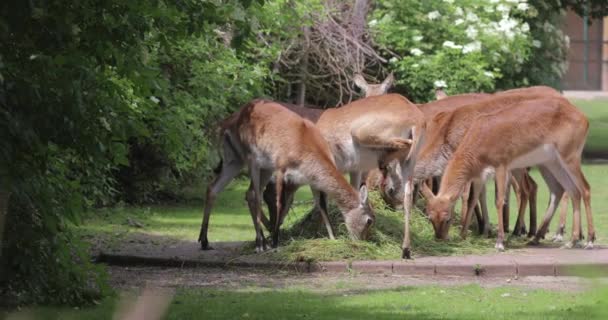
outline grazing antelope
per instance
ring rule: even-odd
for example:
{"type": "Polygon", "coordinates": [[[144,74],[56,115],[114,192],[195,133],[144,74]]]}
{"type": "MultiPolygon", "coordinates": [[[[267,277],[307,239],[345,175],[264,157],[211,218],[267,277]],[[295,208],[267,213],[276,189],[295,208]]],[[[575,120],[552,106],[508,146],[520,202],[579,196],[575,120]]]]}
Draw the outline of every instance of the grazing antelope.
{"type": "MultiPolygon", "coordinates": [[[[299,186],[288,181],[283,184],[281,192],[277,194],[276,186],[272,178],[265,188],[263,197],[268,206],[269,212],[270,222],[262,213],[261,220],[264,225],[269,231],[277,228],[276,223],[280,226],[293,200],[295,193],[299,186]],[[280,210],[278,210],[276,199],[281,198],[280,210]],[[274,221],[274,227],[270,221],[274,221]]],[[[354,79],[356,84],[364,91],[366,96],[370,96],[384,94],[390,87],[395,79],[391,73],[381,84],[368,84],[361,75],[356,75],[354,79]]],[[[316,108],[275,102],[304,118],[313,122],[317,122],[324,110],[316,108]]],[[[315,207],[320,213],[323,221],[326,227],[330,238],[334,240],[334,237],[327,213],[325,194],[312,190],[315,201],[315,207]]],[[[204,216],[199,237],[199,241],[203,249],[209,248],[208,243],[204,241],[203,233],[206,235],[209,222],[209,214],[205,213],[204,216]]],[[[252,214],[256,211],[255,202],[251,192],[248,192],[246,198],[250,211],[252,214]]],[[[278,232],[273,238],[273,246],[278,246],[278,232]]],[[[225,120],[225,123],[232,121],[236,118],[236,113],[225,120]]],[[[223,158],[216,172],[219,173],[224,164],[223,158]]],[[[232,155],[224,149],[224,154],[232,155]]],[[[353,183],[354,187],[359,187],[358,183],[353,183]]],[[[209,197],[213,201],[215,195],[209,197]]]]}
{"type": "MultiPolygon", "coordinates": [[[[276,196],[276,188],[274,183],[271,181],[266,187],[264,193],[264,199],[268,207],[271,222],[277,217],[279,218],[279,225],[281,225],[294,198],[297,187],[288,183],[285,184],[282,191],[283,193],[282,197],[283,201],[281,205],[282,212],[277,213],[275,200],[276,196]]],[[[379,84],[369,84],[360,74],[356,74],[353,79],[355,84],[363,91],[366,97],[375,96],[385,94],[395,81],[392,72],[379,84]]],[[[313,107],[312,108],[289,104],[283,103],[280,104],[304,118],[316,123],[319,119],[325,110],[313,107]]],[[[327,208],[324,194],[317,193],[313,192],[315,203],[315,207],[320,213],[328,233],[330,239],[335,239],[331,226],[327,217],[327,208]]],[[[359,178],[357,173],[351,173],[351,185],[357,188],[359,187],[359,178]]]]}
{"type": "MultiPolygon", "coordinates": [[[[327,143],[313,123],[300,117],[279,104],[271,101],[261,100],[254,100],[226,120],[221,127],[222,134],[223,160],[220,172],[208,189],[204,212],[204,217],[199,240],[203,249],[209,249],[207,234],[209,217],[215,197],[240,171],[243,166],[248,166],[251,185],[247,192],[248,198],[253,204],[251,215],[256,232],[256,253],[265,250],[265,240],[261,226],[262,216],[260,203],[261,187],[265,186],[274,172],[277,186],[277,210],[281,213],[281,190],[285,180],[295,185],[310,184],[313,189],[324,192],[334,199],[343,215],[350,236],[354,238],[365,238],[370,227],[374,221],[374,214],[367,202],[367,190],[364,185],[358,193],[346,180],[336,168],[334,158],[327,143]]],[[[278,239],[278,218],[273,231],[273,242],[278,239]]]]}
{"type": "MultiPolygon", "coordinates": [[[[452,208],[456,199],[462,192],[467,183],[472,180],[478,191],[488,177],[490,171],[494,170],[498,189],[496,203],[498,215],[498,235],[495,248],[504,251],[504,234],[502,208],[510,171],[539,165],[540,171],[551,192],[550,203],[541,226],[532,243],[536,243],[544,235],[558,203],[565,190],[571,198],[574,210],[574,222],[570,247],[580,240],[580,200],[582,195],[585,200],[587,218],[589,223],[589,239],[588,248],[592,248],[595,237],[591,213],[589,186],[585,179],[580,166],[581,156],[589,125],[585,115],[563,98],[552,97],[532,100],[526,100],[513,104],[509,108],[497,109],[492,113],[487,113],[472,119],[468,117],[470,124],[447,166],[442,178],[439,192],[436,196],[426,193],[429,198],[427,208],[428,214],[435,230],[436,237],[445,239],[449,230],[452,208]]],[[[440,114],[433,119],[442,129],[446,122],[453,122],[454,118],[467,111],[463,108],[453,112],[440,114]]],[[[430,135],[428,144],[443,144],[443,137],[430,135]]],[[[473,196],[477,198],[480,192],[476,191],[473,196]]]]}
{"type": "MultiPolygon", "coordinates": [[[[472,118],[484,113],[492,112],[504,108],[509,108],[511,104],[524,100],[542,97],[560,97],[560,93],[549,87],[539,86],[534,87],[510,90],[494,94],[466,94],[451,96],[425,104],[419,105],[420,110],[424,113],[427,124],[427,135],[443,135],[441,142],[433,145],[426,143],[418,157],[417,164],[414,174],[415,181],[419,183],[431,177],[440,177],[451,155],[458,145],[472,118]],[[433,118],[441,112],[447,113],[462,109],[469,110],[460,113],[456,120],[448,122],[444,127],[433,124],[433,118]]],[[[399,189],[401,185],[398,163],[391,163],[385,171],[382,194],[387,203],[396,203],[402,196],[403,190],[399,189]]],[[[484,225],[481,229],[486,235],[489,230],[489,223],[485,201],[485,188],[482,188],[480,199],[484,225]]],[[[526,185],[531,188],[519,188],[523,193],[527,190],[535,192],[535,183],[528,174],[524,172],[513,177],[521,180],[526,179],[526,185]]],[[[463,225],[469,205],[469,188],[465,188],[463,192],[463,200],[462,221],[463,225]]],[[[535,201],[530,203],[531,213],[536,213],[535,204],[536,194],[528,194],[520,198],[528,198],[535,201]]],[[[534,234],[536,227],[536,218],[531,215],[530,236],[534,234]]],[[[522,222],[525,209],[520,206],[518,221],[522,222]]],[[[463,226],[462,236],[466,236],[467,228],[463,226]]],[[[523,181],[513,181],[523,185],[523,181]]],[[[476,202],[470,204],[475,207],[476,202]]],[[[521,225],[517,228],[521,230],[521,225]]]]}
{"type": "Polygon", "coordinates": [[[399,159],[401,163],[401,173],[405,185],[404,206],[405,215],[404,230],[404,239],[402,247],[402,257],[411,258],[411,250],[409,230],[409,221],[411,209],[411,198],[413,187],[411,178],[416,161],[416,157],[423,140],[425,124],[422,112],[412,103],[403,96],[394,93],[364,98],[338,108],[326,110],[321,116],[316,124],[329,144],[336,161],[337,168],[343,172],[350,172],[352,176],[358,177],[350,182],[354,185],[359,185],[362,172],[366,172],[375,168],[382,167],[394,159],[399,159]]]}

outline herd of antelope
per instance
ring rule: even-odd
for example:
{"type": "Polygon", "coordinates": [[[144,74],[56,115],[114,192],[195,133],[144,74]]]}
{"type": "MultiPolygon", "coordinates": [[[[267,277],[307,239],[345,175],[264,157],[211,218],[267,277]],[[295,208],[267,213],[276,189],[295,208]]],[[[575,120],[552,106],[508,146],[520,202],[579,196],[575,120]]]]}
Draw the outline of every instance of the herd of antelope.
{"type": "Polygon", "coordinates": [[[365,94],[364,98],[340,107],[322,110],[261,99],[251,101],[220,124],[222,162],[216,171],[217,176],[208,187],[199,241],[203,250],[210,249],[207,234],[210,215],[215,198],[244,167],[248,168],[250,183],[246,196],[256,234],[256,253],[268,249],[262,227],[270,231],[272,248],[278,245],[280,227],[299,186],[306,184],[311,188],[316,209],[320,212],[330,238],[335,238],[327,213],[327,195],[341,211],[349,236],[354,239],[366,239],[376,217],[367,200],[368,188],[378,188],[388,205],[404,209],[404,237],[402,247],[402,258],[410,258],[411,250],[409,221],[417,189],[427,200],[426,216],[432,224],[437,238],[447,239],[456,201],[462,197],[461,236],[466,238],[473,213],[477,215],[479,231],[487,235],[490,229],[486,201],[485,186],[488,179],[494,176],[498,222],[496,249],[503,252],[509,214],[505,206],[512,186],[519,202],[517,219],[513,233],[519,235],[526,233],[524,218],[527,202],[530,207],[529,236],[535,244],[547,233],[549,224],[559,204],[563,202],[560,224],[554,240],[562,240],[566,217],[567,199],[571,199],[573,210],[572,238],[564,247],[572,247],[582,240],[580,202],[583,197],[588,228],[586,248],[592,248],[595,237],[590,202],[590,188],[581,169],[581,156],[590,124],[584,114],[552,88],[540,86],[510,90],[493,94],[476,93],[448,96],[438,89],[436,101],[415,105],[399,94],[386,94],[393,81],[392,74],[380,84],[369,84],[358,74],[353,81],[365,94]],[[538,168],[550,191],[550,201],[540,227],[536,226],[536,184],[527,172],[532,166],[538,168]],[[262,212],[261,199],[268,203],[269,219],[262,212]],[[350,174],[350,182],[345,179],[344,173],[350,174]]]}

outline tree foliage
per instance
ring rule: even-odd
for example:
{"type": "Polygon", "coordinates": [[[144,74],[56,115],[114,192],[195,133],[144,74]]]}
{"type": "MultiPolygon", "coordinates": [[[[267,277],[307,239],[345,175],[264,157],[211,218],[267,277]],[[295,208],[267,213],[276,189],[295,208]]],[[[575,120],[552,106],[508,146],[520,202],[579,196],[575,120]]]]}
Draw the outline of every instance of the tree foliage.
{"type": "MultiPolygon", "coordinates": [[[[258,75],[264,73],[253,66],[244,67],[236,52],[245,42],[254,24],[247,14],[248,6],[260,6],[260,1],[141,0],[125,1],[102,0],[68,1],[3,1],[0,5],[0,133],[0,163],[1,187],[11,193],[5,240],[2,244],[1,295],[20,296],[21,288],[32,289],[36,282],[40,284],[27,301],[74,303],[86,301],[85,296],[77,293],[86,286],[80,280],[62,288],[56,279],[61,271],[48,261],[62,257],[72,257],[75,251],[68,245],[74,239],[65,228],[65,221],[76,221],[83,207],[107,200],[114,190],[116,171],[133,163],[133,151],[139,145],[150,145],[169,161],[169,167],[179,170],[194,165],[205,154],[200,143],[204,125],[210,123],[228,109],[227,104],[241,102],[256,94],[258,75]],[[166,76],[163,67],[173,54],[181,60],[182,66],[174,65],[180,73],[166,76]],[[234,30],[231,43],[224,47],[214,31],[222,27],[234,30]],[[196,89],[206,95],[196,95],[197,101],[191,101],[196,89]]],[[[73,261],[60,266],[77,265],[73,261]]]]}

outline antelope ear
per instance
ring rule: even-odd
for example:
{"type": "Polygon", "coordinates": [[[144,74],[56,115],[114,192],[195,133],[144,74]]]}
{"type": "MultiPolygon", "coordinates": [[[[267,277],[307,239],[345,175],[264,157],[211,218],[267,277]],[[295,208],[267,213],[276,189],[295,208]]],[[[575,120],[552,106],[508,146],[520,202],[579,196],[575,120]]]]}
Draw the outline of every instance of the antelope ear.
{"type": "Polygon", "coordinates": [[[427,201],[430,200],[434,199],[436,197],[426,183],[422,182],[421,185],[420,190],[423,195],[427,200],[427,201]]]}
{"type": "Polygon", "coordinates": [[[366,185],[364,184],[362,185],[361,186],[359,191],[360,201],[361,203],[366,204],[368,199],[368,190],[366,185]]]}
{"type": "Polygon", "coordinates": [[[356,86],[360,88],[362,90],[367,92],[368,84],[361,74],[356,74],[353,79],[356,86]]]}
{"type": "Polygon", "coordinates": [[[387,92],[390,87],[392,87],[392,86],[394,82],[394,76],[392,71],[382,83],[382,88],[384,92],[387,92]]]}

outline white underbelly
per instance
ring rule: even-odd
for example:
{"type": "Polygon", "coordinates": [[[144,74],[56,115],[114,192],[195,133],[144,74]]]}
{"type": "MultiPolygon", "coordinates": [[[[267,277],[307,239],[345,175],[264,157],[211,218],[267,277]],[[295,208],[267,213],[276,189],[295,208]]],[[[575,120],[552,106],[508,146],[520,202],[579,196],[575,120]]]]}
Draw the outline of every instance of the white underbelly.
{"type": "Polygon", "coordinates": [[[340,147],[335,149],[335,158],[337,167],[339,171],[344,172],[369,171],[378,167],[379,154],[377,151],[367,148],[359,146],[350,141],[349,143],[344,143],[340,144],[340,147]]]}
{"type": "Polygon", "coordinates": [[[274,169],[274,165],[272,160],[268,154],[264,152],[263,152],[257,148],[253,147],[252,149],[251,147],[251,155],[255,160],[257,166],[261,169],[273,170],[274,169]]]}
{"type": "Polygon", "coordinates": [[[284,176],[284,180],[289,183],[299,185],[310,184],[310,182],[308,178],[303,174],[302,174],[301,170],[293,169],[287,169],[285,172],[284,176]]]}
{"type": "Polygon", "coordinates": [[[518,169],[535,166],[549,161],[552,159],[556,151],[554,146],[549,144],[544,144],[527,153],[518,157],[511,162],[508,166],[509,170],[518,169]]]}

